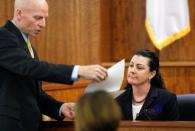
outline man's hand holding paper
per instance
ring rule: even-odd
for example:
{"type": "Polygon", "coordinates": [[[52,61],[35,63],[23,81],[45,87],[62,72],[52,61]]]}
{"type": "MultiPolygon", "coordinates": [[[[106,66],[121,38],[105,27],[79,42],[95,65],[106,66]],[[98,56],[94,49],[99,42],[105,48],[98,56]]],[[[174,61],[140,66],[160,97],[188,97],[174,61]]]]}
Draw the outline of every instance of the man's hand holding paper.
{"type": "Polygon", "coordinates": [[[108,76],[104,81],[98,82],[93,81],[89,84],[85,90],[85,93],[89,92],[93,92],[99,90],[104,90],[108,92],[115,92],[119,90],[120,90],[120,88],[122,84],[124,76],[125,65],[125,61],[124,59],[120,61],[108,69],[108,76]]]}

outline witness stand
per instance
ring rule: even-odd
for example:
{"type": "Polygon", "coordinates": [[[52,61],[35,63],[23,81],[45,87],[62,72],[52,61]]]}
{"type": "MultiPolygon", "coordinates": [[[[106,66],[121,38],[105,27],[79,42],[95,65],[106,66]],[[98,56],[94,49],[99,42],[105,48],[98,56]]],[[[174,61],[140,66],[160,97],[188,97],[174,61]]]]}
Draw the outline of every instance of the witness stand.
{"type": "MultiPolygon", "coordinates": [[[[121,121],[118,131],[195,131],[195,122],[187,121],[165,121],[167,122],[161,121],[150,122],[142,121],[121,121]]],[[[74,122],[72,121],[64,121],[60,122],[54,121],[44,121],[41,126],[41,131],[74,131],[74,122]]]]}

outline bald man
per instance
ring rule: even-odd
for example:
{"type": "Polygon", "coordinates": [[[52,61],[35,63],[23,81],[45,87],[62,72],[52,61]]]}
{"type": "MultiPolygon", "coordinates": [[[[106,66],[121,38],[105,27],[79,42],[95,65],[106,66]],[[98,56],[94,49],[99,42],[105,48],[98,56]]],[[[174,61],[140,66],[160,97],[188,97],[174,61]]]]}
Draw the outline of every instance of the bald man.
{"type": "Polygon", "coordinates": [[[28,41],[29,37],[38,35],[41,31],[46,25],[46,19],[48,16],[48,5],[46,0],[15,0],[14,11],[14,15],[12,20],[7,22],[4,26],[0,28],[0,131],[38,131],[39,129],[41,118],[41,114],[45,114],[57,120],[61,120],[65,117],[72,119],[74,118],[74,113],[71,111],[75,104],[73,103],[63,103],[54,99],[43,91],[41,85],[41,81],[45,81],[61,83],[66,84],[72,84],[74,80],[76,80],[81,77],[91,80],[100,81],[104,80],[107,76],[107,70],[103,67],[99,65],[87,65],[85,66],[73,65],[53,64],[39,60],[35,50],[28,41]]]}

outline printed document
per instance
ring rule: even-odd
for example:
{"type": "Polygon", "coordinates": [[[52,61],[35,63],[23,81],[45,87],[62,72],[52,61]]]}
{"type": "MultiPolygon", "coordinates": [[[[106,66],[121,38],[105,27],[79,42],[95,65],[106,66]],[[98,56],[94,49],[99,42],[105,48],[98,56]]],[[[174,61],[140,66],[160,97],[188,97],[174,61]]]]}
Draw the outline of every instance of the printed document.
{"type": "Polygon", "coordinates": [[[85,90],[85,93],[89,92],[93,92],[99,90],[104,90],[108,92],[115,92],[119,90],[120,90],[120,88],[122,84],[124,76],[125,66],[125,61],[124,59],[115,64],[107,70],[108,72],[108,76],[104,81],[98,82],[93,81],[89,84],[85,90]]]}

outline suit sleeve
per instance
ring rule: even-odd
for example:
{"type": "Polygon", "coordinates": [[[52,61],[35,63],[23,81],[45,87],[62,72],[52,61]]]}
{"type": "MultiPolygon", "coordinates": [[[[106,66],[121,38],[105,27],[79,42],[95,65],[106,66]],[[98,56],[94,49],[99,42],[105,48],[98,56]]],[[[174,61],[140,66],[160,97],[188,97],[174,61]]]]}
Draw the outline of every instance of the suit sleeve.
{"type": "Polygon", "coordinates": [[[29,77],[33,79],[61,83],[70,84],[72,83],[71,76],[74,66],[74,65],[54,64],[53,64],[35,59],[31,58],[27,53],[24,48],[22,48],[17,38],[12,35],[9,33],[5,33],[5,31],[0,31],[0,42],[1,40],[0,47],[0,67],[5,69],[12,73],[26,77],[29,77]]]}
{"type": "Polygon", "coordinates": [[[59,112],[60,108],[63,103],[59,101],[56,100],[52,97],[47,94],[42,90],[40,100],[39,106],[41,110],[42,113],[46,115],[51,117],[52,118],[56,119],[57,120],[63,120],[64,117],[59,116],[59,112]]]}

